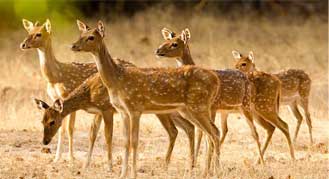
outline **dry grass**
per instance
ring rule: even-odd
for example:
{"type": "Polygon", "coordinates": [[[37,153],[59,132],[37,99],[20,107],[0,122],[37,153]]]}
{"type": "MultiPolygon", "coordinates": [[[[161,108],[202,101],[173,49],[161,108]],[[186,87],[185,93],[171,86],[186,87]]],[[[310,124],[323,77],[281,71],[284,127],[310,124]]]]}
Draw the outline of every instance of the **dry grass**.
{"type": "MultiPolygon", "coordinates": [[[[230,116],[229,127],[230,131],[221,154],[222,168],[221,177],[226,178],[277,178],[327,178],[328,172],[327,166],[328,162],[328,98],[328,24],[314,17],[306,21],[299,19],[285,18],[272,20],[260,18],[243,17],[239,19],[232,19],[207,15],[195,15],[189,18],[187,14],[182,15],[174,10],[165,11],[171,16],[163,16],[161,11],[150,9],[131,18],[122,18],[114,22],[109,22],[106,29],[106,41],[112,55],[124,59],[129,60],[140,66],[175,66],[174,61],[163,59],[156,59],[153,52],[162,41],[160,30],[165,27],[178,31],[186,27],[190,28],[192,34],[191,43],[192,56],[197,63],[205,67],[220,69],[233,67],[234,61],[230,53],[234,48],[246,53],[250,50],[254,51],[258,67],[263,70],[273,72],[289,68],[301,68],[308,72],[313,80],[310,107],[311,114],[313,118],[315,145],[308,149],[308,136],[306,126],[302,125],[298,142],[296,146],[297,163],[293,164],[289,162],[288,148],[283,135],[276,131],[266,156],[267,167],[252,164],[257,155],[255,145],[243,120],[237,120],[238,115],[230,116]]],[[[42,127],[40,123],[41,115],[32,102],[31,97],[37,97],[49,100],[45,93],[45,83],[40,74],[39,63],[36,51],[32,50],[23,52],[17,47],[26,35],[23,29],[11,33],[6,37],[2,36],[0,40],[0,74],[2,78],[0,82],[0,157],[0,178],[15,178],[19,177],[32,178],[95,178],[114,177],[118,176],[122,138],[119,118],[116,118],[114,145],[114,156],[115,160],[114,173],[110,173],[105,170],[105,144],[103,136],[98,139],[95,150],[92,167],[86,171],[81,169],[82,161],[87,150],[87,129],[91,120],[91,116],[83,112],[79,112],[76,124],[77,131],[75,137],[77,162],[73,165],[63,161],[59,164],[52,164],[56,145],[56,139],[51,144],[52,154],[42,154],[41,149],[42,127]]],[[[151,114],[143,117],[142,124],[139,161],[139,176],[153,178],[181,178],[185,176],[185,168],[188,157],[187,141],[181,131],[174,152],[172,162],[167,173],[162,170],[162,160],[165,150],[168,141],[165,132],[151,114]]],[[[73,20],[72,25],[60,28],[53,22],[53,38],[54,50],[58,59],[64,62],[78,61],[83,62],[92,61],[90,54],[78,54],[70,52],[69,45],[78,37],[78,30],[73,20]]],[[[287,110],[282,109],[280,114],[290,125],[290,132],[294,131],[296,121],[287,110]]],[[[262,140],[266,134],[260,129],[262,140]]],[[[203,155],[198,163],[203,165],[203,155]]],[[[197,177],[202,167],[197,167],[197,177]]],[[[89,20],[92,27],[96,20],[89,20]]]]}

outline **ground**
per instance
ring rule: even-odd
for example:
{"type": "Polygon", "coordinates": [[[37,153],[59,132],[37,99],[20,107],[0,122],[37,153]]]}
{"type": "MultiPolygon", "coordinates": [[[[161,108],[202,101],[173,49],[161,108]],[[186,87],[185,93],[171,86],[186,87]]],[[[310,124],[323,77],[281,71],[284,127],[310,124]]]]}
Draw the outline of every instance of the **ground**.
{"type": "MultiPolygon", "coordinates": [[[[286,141],[283,135],[280,131],[276,130],[273,136],[273,139],[265,155],[265,166],[257,165],[255,162],[257,156],[255,144],[251,137],[249,129],[245,121],[237,115],[231,115],[229,122],[229,132],[226,141],[221,150],[221,163],[220,178],[327,178],[328,174],[328,134],[327,128],[329,122],[324,120],[313,120],[314,144],[309,147],[309,138],[306,124],[304,122],[301,128],[299,137],[295,145],[296,163],[291,162],[286,141]]],[[[44,146],[41,144],[42,138],[42,132],[38,131],[24,130],[14,130],[8,131],[2,130],[0,133],[0,154],[1,158],[0,167],[0,178],[106,178],[104,177],[116,178],[119,176],[121,165],[121,153],[123,150],[122,144],[123,142],[120,118],[116,116],[114,130],[113,153],[113,172],[108,171],[106,155],[106,145],[104,140],[103,131],[100,132],[97,139],[92,159],[91,165],[87,170],[82,167],[88,147],[88,130],[76,130],[74,137],[74,150],[76,159],[72,164],[68,160],[68,153],[67,140],[65,141],[64,153],[61,160],[57,163],[52,162],[55,155],[57,140],[56,135],[49,146],[44,146]],[[44,153],[40,151],[45,147],[50,147],[51,153],[44,153]]],[[[138,161],[138,174],[139,178],[189,178],[187,167],[189,159],[188,154],[187,139],[183,131],[179,131],[171,162],[167,171],[163,169],[165,151],[168,144],[167,135],[154,115],[144,115],[141,122],[141,128],[138,161]]],[[[204,154],[205,149],[203,145],[198,163],[193,175],[200,179],[204,161],[204,154]]],[[[290,131],[293,133],[296,121],[292,118],[288,120],[290,127],[290,131]]],[[[258,126],[258,130],[263,142],[266,133],[258,126]]],[[[220,117],[216,121],[219,124],[220,117]]]]}

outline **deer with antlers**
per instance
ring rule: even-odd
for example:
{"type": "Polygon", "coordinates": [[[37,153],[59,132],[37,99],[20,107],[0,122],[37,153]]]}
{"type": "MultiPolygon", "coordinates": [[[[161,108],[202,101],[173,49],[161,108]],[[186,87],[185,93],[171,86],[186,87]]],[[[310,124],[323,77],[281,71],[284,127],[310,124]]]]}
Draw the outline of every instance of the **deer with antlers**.
{"type": "MultiPolygon", "coordinates": [[[[299,69],[289,69],[272,75],[278,77],[281,82],[281,105],[288,105],[290,109],[293,113],[297,120],[297,125],[295,131],[293,140],[296,142],[297,137],[303,118],[301,113],[298,108],[298,105],[302,107],[304,111],[306,119],[306,125],[307,123],[310,139],[310,145],[314,144],[313,143],[312,130],[312,123],[308,106],[311,87],[311,79],[308,74],[304,71],[299,69]]],[[[253,58],[240,58],[239,59],[238,52],[234,52],[237,56],[238,60],[236,64],[236,68],[244,72],[250,72],[257,71],[253,58]]],[[[250,52],[250,57],[254,55],[250,52]]]]}
{"type": "MultiPolygon", "coordinates": [[[[63,99],[78,86],[89,77],[97,72],[96,64],[92,63],[63,63],[57,60],[55,56],[53,51],[52,44],[51,32],[52,30],[50,21],[47,19],[45,23],[41,25],[37,22],[34,24],[27,20],[23,19],[22,21],[24,27],[28,33],[28,35],[20,45],[20,48],[24,50],[29,49],[37,49],[39,57],[41,72],[43,77],[47,83],[47,93],[54,102],[57,99],[63,99]]],[[[76,112],[69,113],[68,119],[63,122],[59,133],[57,149],[56,153],[55,162],[61,158],[62,150],[62,142],[66,127],[68,131],[69,145],[69,158],[71,162],[74,158],[73,153],[73,135],[76,112]]],[[[95,116],[96,120],[102,116],[95,116]]]]}
{"type": "Polygon", "coordinates": [[[251,82],[253,87],[252,104],[253,102],[253,110],[258,122],[267,132],[267,136],[261,152],[263,156],[271,139],[275,128],[278,128],[285,136],[289,147],[291,159],[295,161],[294,151],[289,132],[288,124],[281,119],[278,115],[281,95],[281,82],[279,78],[274,75],[260,71],[255,70],[251,71],[244,70],[246,66],[246,61],[254,61],[254,56],[251,51],[248,56],[243,56],[236,50],[232,51],[233,56],[237,61],[235,67],[243,71],[247,74],[248,78],[251,82]]]}
{"type": "Polygon", "coordinates": [[[125,149],[122,169],[120,178],[127,176],[129,150],[131,145],[133,156],[133,162],[131,170],[132,177],[136,177],[136,168],[137,150],[139,134],[139,121],[142,113],[166,113],[174,111],[178,112],[184,117],[205,132],[208,137],[208,148],[205,173],[208,173],[214,149],[215,147],[215,165],[218,166],[219,156],[219,132],[217,128],[211,120],[211,106],[216,96],[218,88],[220,85],[218,78],[213,72],[199,67],[191,66],[182,67],[177,69],[163,68],[150,68],[122,67],[115,64],[104,43],[105,29],[103,22],[99,21],[97,28],[90,28],[79,20],[78,25],[80,32],[80,37],[72,46],[72,51],[82,51],[92,53],[95,58],[96,64],[102,80],[108,91],[113,106],[120,114],[124,122],[125,149]]]}
{"type": "MultiPolygon", "coordinates": [[[[252,135],[257,144],[259,156],[263,163],[261,152],[259,138],[258,134],[254,125],[252,115],[250,109],[250,102],[251,96],[248,77],[238,70],[225,69],[227,70],[214,70],[220,80],[221,85],[219,89],[218,94],[215,101],[213,113],[220,110],[221,116],[221,128],[222,134],[220,142],[221,144],[224,142],[226,135],[228,131],[227,123],[227,119],[230,112],[235,112],[240,110],[245,116],[248,124],[252,132],[252,135]]],[[[172,59],[176,59],[178,66],[189,65],[195,65],[190,52],[189,43],[191,36],[189,29],[184,29],[180,35],[176,35],[176,33],[172,31],[167,28],[162,28],[162,34],[165,42],[160,45],[156,51],[156,55],[162,57],[168,57],[172,59]]],[[[195,155],[196,157],[199,149],[202,133],[199,131],[196,143],[195,155]]],[[[215,119],[215,115],[214,113],[212,121],[216,120],[215,119]]]]}

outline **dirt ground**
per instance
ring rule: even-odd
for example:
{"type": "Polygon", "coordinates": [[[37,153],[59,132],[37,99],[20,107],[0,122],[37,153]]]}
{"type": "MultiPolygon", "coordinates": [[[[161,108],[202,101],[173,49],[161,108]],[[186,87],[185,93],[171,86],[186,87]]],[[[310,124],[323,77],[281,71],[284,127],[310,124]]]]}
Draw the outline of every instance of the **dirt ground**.
{"type": "MultiPolygon", "coordinates": [[[[314,145],[309,148],[309,138],[305,121],[301,128],[297,143],[295,144],[296,162],[292,164],[288,151],[288,146],[284,137],[280,131],[276,130],[273,136],[273,139],[265,155],[266,166],[254,164],[257,156],[256,146],[251,137],[249,129],[245,121],[237,115],[231,115],[229,122],[229,132],[226,141],[221,150],[221,167],[220,178],[328,178],[329,171],[328,168],[328,132],[327,128],[329,122],[324,120],[313,120],[314,141],[314,145]]],[[[41,151],[44,146],[41,144],[42,136],[42,132],[37,132],[29,130],[12,130],[8,131],[2,130],[0,133],[0,154],[1,158],[0,167],[0,178],[116,178],[120,175],[122,145],[123,139],[121,133],[121,123],[118,116],[115,121],[113,148],[113,172],[108,171],[106,155],[106,145],[104,140],[103,131],[100,132],[96,142],[91,165],[87,170],[82,167],[88,147],[88,130],[76,130],[74,137],[74,151],[76,160],[71,164],[68,160],[68,153],[67,140],[65,140],[63,157],[59,162],[55,163],[53,161],[56,149],[57,136],[56,135],[50,145],[51,153],[42,153],[41,151]]],[[[140,138],[138,165],[138,178],[189,178],[187,169],[188,161],[188,141],[183,131],[179,131],[171,162],[167,171],[163,169],[165,151],[168,144],[167,135],[159,123],[153,115],[144,115],[142,120],[140,138]]],[[[197,178],[201,178],[204,161],[204,154],[205,148],[203,144],[197,167],[192,175],[197,178]]],[[[291,120],[287,120],[290,125],[290,131],[293,133],[296,121],[291,116],[291,120]]],[[[258,127],[262,141],[264,142],[265,132],[258,127]]],[[[216,122],[219,123],[219,117],[216,122]]]]}

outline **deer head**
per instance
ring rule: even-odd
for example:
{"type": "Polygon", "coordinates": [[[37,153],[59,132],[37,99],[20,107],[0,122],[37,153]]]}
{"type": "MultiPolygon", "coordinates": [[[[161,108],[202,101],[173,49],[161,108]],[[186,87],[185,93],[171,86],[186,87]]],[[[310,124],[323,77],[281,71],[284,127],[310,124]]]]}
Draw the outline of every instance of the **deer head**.
{"type": "Polygon", "coordinates": [[[236,59],[237,60],[235,64],[235,68],[243,72],[250,72],[255,70],[254,57],[253,53],[254,52],[250,51],[248,56],[244,56],[237,51],[233,50],[232,52],[234,59],[236,59]]]}
{"type": "Polygon", "coordinates": [[[182,31],[181,35],[177,36],[176,33],[166,28],[163,28],[162,30],[162,34],[165,41],[166,42],[162,43],[156,51],[155,53],[157,56],[164,57],[178,58],[182,58],[184,51],[188,44],[188,42],[191,36],[190,33],[189,29],[186,28],[186,29],[182,31]]]}
{"type": "Polygon", "coordinates": [[[28,35],[20,45],[21,50],[22,49],[39,48],[45,47],[47,43],[50,38],[51,30],[51,24],[48,18],[45,23],[43,25],[39,25],[39,21],[34,24],[31,22],[27,20],[23,19],[22,21],[24,27],[28,33],[28,35]]]}
{"type": "Polygon", "coordinates": [[[63,110],[63,102],[59,99],[58,99],[54,102],[53,106],[49,106],[46,102],[43,101],[38,99],[34,99],[34,100],[37,105],[37,106],[39,109],[44,111],[42,122],[44,129],[43,143],[44,145],[48,145],[51,141],[53,137],[57,132],[62,123],[62,122],[64,118],[61,114],[63,110]]]}
{"type": "Polygon", "coordinates": [[[104,37],[104,29],[105,31],[104,25],[102,21],[98,21],[98,25],[97,28],[90,28],[84,23],[78,20],[77,19],[77,23],[80,33],[80,37],[74,44],[73,42],[72,49],[74,51],[80,51],[91,52],[95,52],[100,48],[99,46],[101,43],[104,37]]]}

